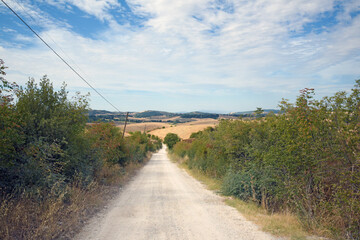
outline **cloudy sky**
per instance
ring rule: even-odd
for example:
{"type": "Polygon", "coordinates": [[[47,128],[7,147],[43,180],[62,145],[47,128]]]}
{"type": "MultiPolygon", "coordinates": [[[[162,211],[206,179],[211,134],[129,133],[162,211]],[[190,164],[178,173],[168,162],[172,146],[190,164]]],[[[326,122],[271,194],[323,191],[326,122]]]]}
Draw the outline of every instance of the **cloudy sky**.
{"type": "MultiPolygon", "coordinates": [[[[122,111],[162,110],[171,111],[217,111],[226,112],[252,110],[257,107],[276,108],[282,98],[294,100],[300,89],[307,87],[315,88],[317,98],[330,95],[340,90],[350,90],[356,79],[360,79],[360,0],[331,0],[148,0],[4,0],[22,17],[65,59],[108,99],[122,111]]],[[[8,66],[7,79],[23,85],[29,77],[40,78],[46,73],[58,88],[64,80],[70,92],[91,93],[91,109],[115,110],[98,96],[63,63],[12,14],[4,5],[0,2],[0,56],[8,66]]]]}

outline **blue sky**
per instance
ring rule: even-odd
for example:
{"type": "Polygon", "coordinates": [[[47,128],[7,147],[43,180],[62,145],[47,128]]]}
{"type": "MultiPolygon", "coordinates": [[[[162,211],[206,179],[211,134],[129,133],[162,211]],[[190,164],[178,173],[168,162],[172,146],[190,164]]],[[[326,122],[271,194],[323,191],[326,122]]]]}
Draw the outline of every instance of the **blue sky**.
{"type": "MultiPolygon", "coordinates": [[[[360,79],[360,0],[341,1],[329,0],[254,0],[250,1],[234,0],[184,0],[180,1],[158,0],[37,0],[5,0],[17,12],[56,50],[95,87],[122,111],[141,111],[149,109],[171,111],[211,111],[228,112],[252,110],[257,107],[276,108],[283,97],[293,101],[303,87],[315,88],[316,96],[321,97],[343,90],[350,90],[356,79],[360,79]]],[[[39,78],[46,73],[58,88],[65,80],[71,93],[78,91],[91,94],[91,109],[115,110],[92,91],[51,52],[1,3],[0,8],[0,56],[8,66],[7,79],[23,85],[29,77],[39,78]]]]}

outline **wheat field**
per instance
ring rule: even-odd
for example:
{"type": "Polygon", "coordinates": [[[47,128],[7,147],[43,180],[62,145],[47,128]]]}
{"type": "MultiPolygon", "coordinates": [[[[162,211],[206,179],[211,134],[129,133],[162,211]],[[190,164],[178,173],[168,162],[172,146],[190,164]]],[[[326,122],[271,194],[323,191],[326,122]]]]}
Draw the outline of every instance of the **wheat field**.
{"type": "Polygon", "coordinates": [[[208,127],[214,127],[218,124],[218,120],[210,119],[201,119],[191,122],[167,126],[164,128],[156,129],[152,131],[149,132],[150,134],[155,135],[161,138],[163,140],[168,133],[173,133],[177,134],[180,138],[184,139],[188,139],[192,133],[197,132],[203,130],[208,127]]]}

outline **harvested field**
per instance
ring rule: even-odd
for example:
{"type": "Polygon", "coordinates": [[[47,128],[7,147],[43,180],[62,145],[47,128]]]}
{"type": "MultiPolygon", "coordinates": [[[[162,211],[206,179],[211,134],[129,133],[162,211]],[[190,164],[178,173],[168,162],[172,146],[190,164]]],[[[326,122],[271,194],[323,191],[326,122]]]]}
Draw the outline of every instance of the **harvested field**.
{"type": "Polygon", "coordinates": [[[203,119],[192,122],[174,125],[173,127],[169,126],[164,129],[157,129],[150,132],[149,131],[150,134],[155,135],[161,138],[163,140],[168,133],[173,133],[177,134],[180,138],[184,139],[188,139],[192,133],[197,132],[203,130],[208,127],[213,127],[217,125],[218,124],[218,120],[210,119],[203,119]]]}
{"type": "Polygon", "coordinates": [[[192,119],[195,121],[188,122],[183,124],[186,125],[206,125],[210,126],[217,125],[219,121],[216,119],[192,119]]]}
{"type": "MultiPolygon", "coordinates": [[[[145,130],[146,132],[155,130],[156,129],[160,129],[163,127],[170,127],[170,125],[169,123],[155,122],[146,122],[144,123],[133,123],[127,124],[126,129],[126,133],[139,131],[143,132],[145,130]]],[[[121,128],[122,130],[124,126],[123,124],[122,124],[117,126],[121,128]]]]}

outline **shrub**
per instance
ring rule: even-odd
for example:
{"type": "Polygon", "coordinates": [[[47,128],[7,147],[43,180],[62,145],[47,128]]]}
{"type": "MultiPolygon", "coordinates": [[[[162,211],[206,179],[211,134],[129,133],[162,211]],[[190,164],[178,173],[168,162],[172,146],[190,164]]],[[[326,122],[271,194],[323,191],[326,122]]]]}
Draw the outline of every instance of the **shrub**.
{"type": "Polygon", "coordinates": [[[88,100],[86,96],[77,95],[72,99],[68,98],[65,83],[59,91],[55,91],[53,85],[45,75],[38,84],[31,78],[24,88],[18,88],[15,83],[10,83],[4,79],[5,71],[4,63],[0,59],[0,191],[0,239],[37,239],[70,238],[66,234],[73,231],[87,213],[93,211],[93,207],[99,203],[108,193],[104,184],[114,183],[119,184],[126,175],[127,169],[131,171],[142,162],[148,151],[154,151],[160,148],[162,143],[159,138],[137,132],[123,139],[119,128],[109,123],[91,125],[86,128],[88,100]],[[17,98],[17,102],[12,101],[15,94],[17,98]]]}
{"type": "Polygon", "coordinates": [[[35,187],[51,188],[56,182],[66,180],[70,182],[76,172],[81,173],[85,178],[92,175],[93,171],[97,164],[92,164],[97,161],[92,156],[89,143],[86,139],[82,139],[82,134],[84,130],[86,122],[87,97],[78,94],[71,102],[68,98],[66,89],[64,84],[59,91],[55,91],[49,79],[45,76],[40,81],[38,86],[33,79],[29,80],[25,88],[16,89],[15,93],[17,98],[16,104],[12,105],[10,101],[0,109],[8,111],[7,115],[1,115],[1,121],[6,125],[9,119],[13,120],[13,126],[12,130],[6,128],[0,133],[7,133],[7,135],[2,137],[5,141],[4,149],[0,149],[1,165],[0,171],[3,176],[0,181],[0,185],[10,192],[21,186],[28,189],[35,187]]]}
{"type": "Polygon", "coordinates": [[[305,89],[301,91],[294,104],[284,101],[280,102],[283,114],[278,115],[270,114],[263,118],[257,118],[252,121],[230,120],[221,120],[218,126],[213,130],[209,129],[192,135],[195,139],[186,149],[178,143],[174,148],[176,154],[189,157],[187,163],[189,167],[199,169],[210,177],[219,178],[223,181],[222,191],[226,194],[235,196],[244,200],[253,200],[268,210],[275,211],[286,209],[297,213],[303,224],[310,228],[319,224],[332,232],[335,239],[360,239],[360,171],[359,154],[360,131],[359,127],[360,115],[360,80],[357,80],[354,87],[350,93],[340,92],[331,97],[326,97],[320,100],[314,100],[314,89],[305,89]]]}
{"type": "Polygon", "coordinates": [[[169,133],[165,136],[164,141],[164,142],[170,150],[172,149],[175,144],[181,140],[177,134],[173,133],[169,133]]]}
{"type": "Polygon", "coordinates": [[[181,142],[177,142],[173,147],[173,151],[175,155],[176,153],[176,155],[182,157],[180,158],[184,158],[186,154],[186,153],[190,148],[191,144],[183,141],[179,141],[181,142]]]}

